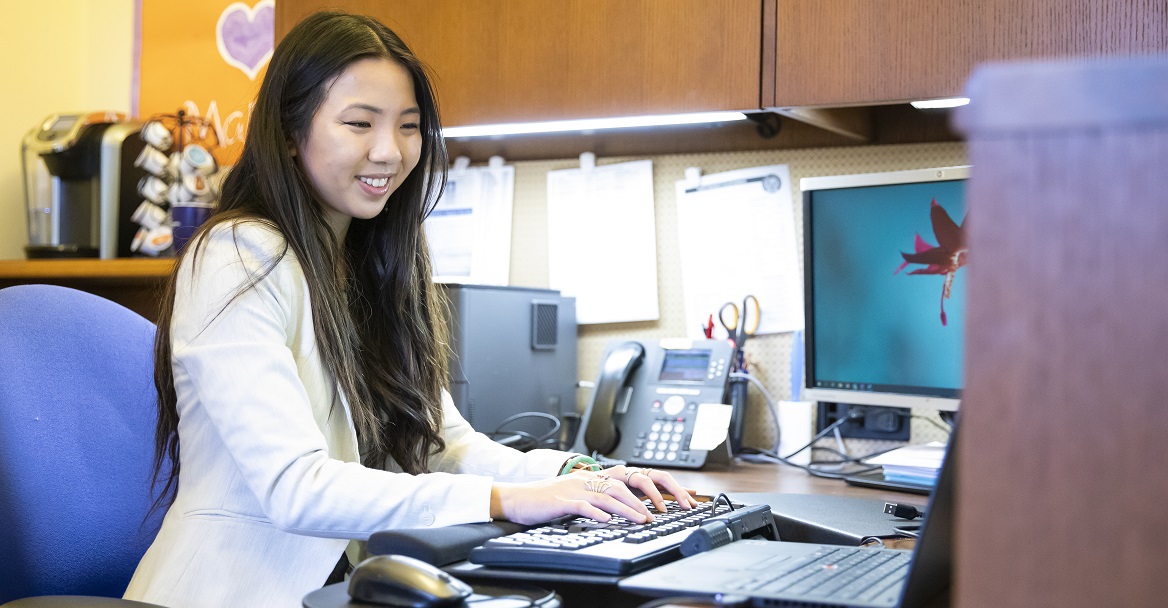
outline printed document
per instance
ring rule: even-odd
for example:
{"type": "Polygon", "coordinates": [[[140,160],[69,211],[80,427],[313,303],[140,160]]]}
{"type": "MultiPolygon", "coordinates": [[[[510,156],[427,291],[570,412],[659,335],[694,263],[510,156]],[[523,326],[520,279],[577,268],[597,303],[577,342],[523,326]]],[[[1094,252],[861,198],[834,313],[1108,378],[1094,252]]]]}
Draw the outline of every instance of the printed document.
{"type": "MultiPolygon", "coordinates": [[[[703,337],[702,328],[707,326],[712,314],[715,339],[728,337],[720,323],[717,315],[724,303],[732,302],[741,309],[744,296],[755,295],[761,311],[757,334],[797,331],[803,329],[802,289],[799,269],[789,169],[788,165],[770,165],[701,176],[697,179],[687,179],[676,182],[678,223],[687,336],[694,338],[703,337]]],[[[728,313],[725,320],[732,322],[732,316],[728,313]]]]}
{"type": "Polygon", "coordinates": [[[576,299],[577,323],[587,324],[655,320],[659,317],[658,300],[652,161],[645,160],[615,164],[548,172],[548,255],[550,287],[576,299]]]}
{"type": "Polygon", "coordinates": [[[451,168],[442,199],[424,223],[431,259],[433,278],[436,282],[462,283],[506,286],[509,280],[512,214],[514,190],[514,167],[493,159],[490,166],[451,168]]]}

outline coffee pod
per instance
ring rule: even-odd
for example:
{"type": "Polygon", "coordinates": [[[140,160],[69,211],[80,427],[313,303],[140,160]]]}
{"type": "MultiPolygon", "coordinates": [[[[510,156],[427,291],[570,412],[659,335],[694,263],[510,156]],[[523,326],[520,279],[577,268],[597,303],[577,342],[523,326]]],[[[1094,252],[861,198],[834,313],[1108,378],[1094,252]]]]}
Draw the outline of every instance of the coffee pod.
{"type": "Polygon", "coordinates": [[[167,200],[172,206],[182,204],[189,203],[194,200],[194,195],[184,186],[182,182],[176,182],[171,184],[167,191],[167,200]]]}
{"type": "Polygon", "coordinates": [[[167,178],[166,169],[168,161],[167,155],[150,145],[146,145],[135,161],[135,166],[143,169],[156,177],[163,178],[167,178]]]}
{"type": "Polygon", "coordinates": [[[142,139],[152,146],[159,150],[164,151],[170,149],[174,142],[172,133],[160,121],[148,121],[143,126],[140,133],[142,139]]]}
{"type": "Polygon", "coordinates": [[[172,245],[174,240],[171,228],[165,225],[161,225],[154,228],[149,228],[143,227],[139,229],[131,243],[131,250],[137,252],[152,256],[156,256],[167,249],[172,245]]]}
{"type": "Polygon", "coordinates": [[[168,186],[166,182],[155,176],[149,175],[142,178],[138,184],[138,190],[139,194],[149,201],[160,205],[166,201],[168,186]]]}
{"type": "Polygon", "coordinates": [[[169,178],[173,181],[181,178],[182,152],[176,151],[169,156],[168,162],[165,171],[169,178]]]}
{"type": "Polygon", "coordinates": [[[213,174],[217,169],[217,165],[211,154],[201,146],[197,144],[191,144],[184,147],[182,160],[181,171],[183,175],[201,175],[205,176],[213,174]]]}
{"type": "Polygon", "coordinates": [[[167,223],[167,213],[163,208],[148,201],[143,201],[131,216],[131,220],[147,228],[156,228],[167,223]]]}
{"type": "Polygon", "coordinates": [[[188,175],[183,178],[182,182],[184,189],[191,193],[193,202],[212,203],[216,199],[216,194],[210,182],[206,176],[198,175],[188,175]]]}

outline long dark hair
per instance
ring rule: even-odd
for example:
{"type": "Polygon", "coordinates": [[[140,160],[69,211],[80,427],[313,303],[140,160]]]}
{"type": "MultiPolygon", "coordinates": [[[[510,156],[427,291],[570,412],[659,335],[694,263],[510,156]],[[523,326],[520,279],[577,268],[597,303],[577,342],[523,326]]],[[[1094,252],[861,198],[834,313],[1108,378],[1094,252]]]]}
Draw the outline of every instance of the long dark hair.
{"type": "MultiPolygon", "coordinates": [[[[447,382],[447,344],[442,301],[434,287],[422,222],[434,207],[447,179],[447,157],[434,94],[424,67],[397,35],[373,18],[336,12],[319,12],[296,25],[276,47],[256,100],[242,155],[223,183],[219,210],[201,227],[177,261],[163,297],[155,346],[155,374],[159,414],[156,433],[155,478],[166,477],[159,501],[172,500],[177,489],[180,457],[177,404],[171,358],[171,320],[179,265],[187,255],[197,256],[201,239],[214,225],[252,221],[274,226],[285,238],[284,250],[265,267],[269,272],[290,250],[301,266],[309,289],[316,341],[323,363],[349,402],[366,466],[382,468],[390,457],[407,473],[426,473],[428,458],[445,447],[441,437],[441,391],[447,382]],[[384,211],[370,220],[353,219],[343,243],[338,243],[305,173],[291,152],[292,145],[303,142],[331,83],[351,64],[365,58],[384,58],[397,62],[410,73],[421,114],[422,147],[418,165],[392,194],[384,211]],[[170,474],[160,473],[169,458],[170,474]]],[[[253,287],[263,276],[239,291],[253,287]]]]}

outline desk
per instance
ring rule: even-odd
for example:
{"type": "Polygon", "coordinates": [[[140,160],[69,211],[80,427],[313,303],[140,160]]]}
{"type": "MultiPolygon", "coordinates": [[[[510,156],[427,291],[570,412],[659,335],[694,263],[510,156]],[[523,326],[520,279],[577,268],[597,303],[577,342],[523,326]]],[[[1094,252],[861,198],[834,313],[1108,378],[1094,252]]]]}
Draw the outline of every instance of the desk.
{"type": "Polygon", "coordinates": [[[905,493],[852,486],[840,480],[817,477],[785,465],[746,463],[739,462],[732,465],[711,466],[699,471],[669,470],[672,475],[688,488],[697,490],[703,494],[728,493],[732,498],[734,493],[780,492],[784,493],[847,496],[922,504],[926,502],[926,497],[905,493]]]}
{"type": "Polygon", "coordinates": [[[157,319],[159,298],[166,280],[173,268],[174,260],[169,258],[160,259],[148,258],[104,259],[0,260],[0,288],[23,284],[45,284],[58,285],[88,292],[118,303],[138,313],[153,322],[157,319]]]}
{"type": "MultiPolygon", "coordinates": [[[[668,471],[685,485],[704,494],[726,493],[733,499],[737,494],[756,493],[779,493],[847,496],[872,500],[886,500],[923,505],[926,501],[924,496],[851,486],[839,480],[814,477],[803,471],[784,465],[745,463],[736,463],[732,465],[715,465],[699,471],[672,470],[668,471]]],[[[614,608],[634,608],[652,599],[622,592],[610,584],[557,582],[550,584],[561,595],[565,608],[602,606],[614,608]]],[[[306,603],[314,608],[351,608],[358,605],[349,603],[343,590],[345,583],[339,583],[309,597],[315,601],[306,603]]],[[[458,570],[459,564],[447,568],[471,584],[485,584],[507,585],[492,578],[476,578],[458,570]]],[[[547,582],[532,582],[535,586],[549,587],[547,582]]]]}

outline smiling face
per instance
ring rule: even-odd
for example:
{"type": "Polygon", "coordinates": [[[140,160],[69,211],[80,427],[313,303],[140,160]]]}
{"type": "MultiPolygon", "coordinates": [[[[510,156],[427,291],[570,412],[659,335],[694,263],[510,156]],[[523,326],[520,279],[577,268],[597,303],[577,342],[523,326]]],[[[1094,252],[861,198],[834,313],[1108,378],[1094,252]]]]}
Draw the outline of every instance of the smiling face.
{"type": "Polygon", "coordinates": [[[355,61],[329,85],[327,95],[314,116],[304,139],[296,145],[295,152],[324,209],[327,220],[338,236],[343,237],[352,218],[371,219],[382,211],[390,195],[406,178],[418,163],[422,142],[420,126],[421,116],[409,71],[390,59],[370,58],[355,61]]]}

